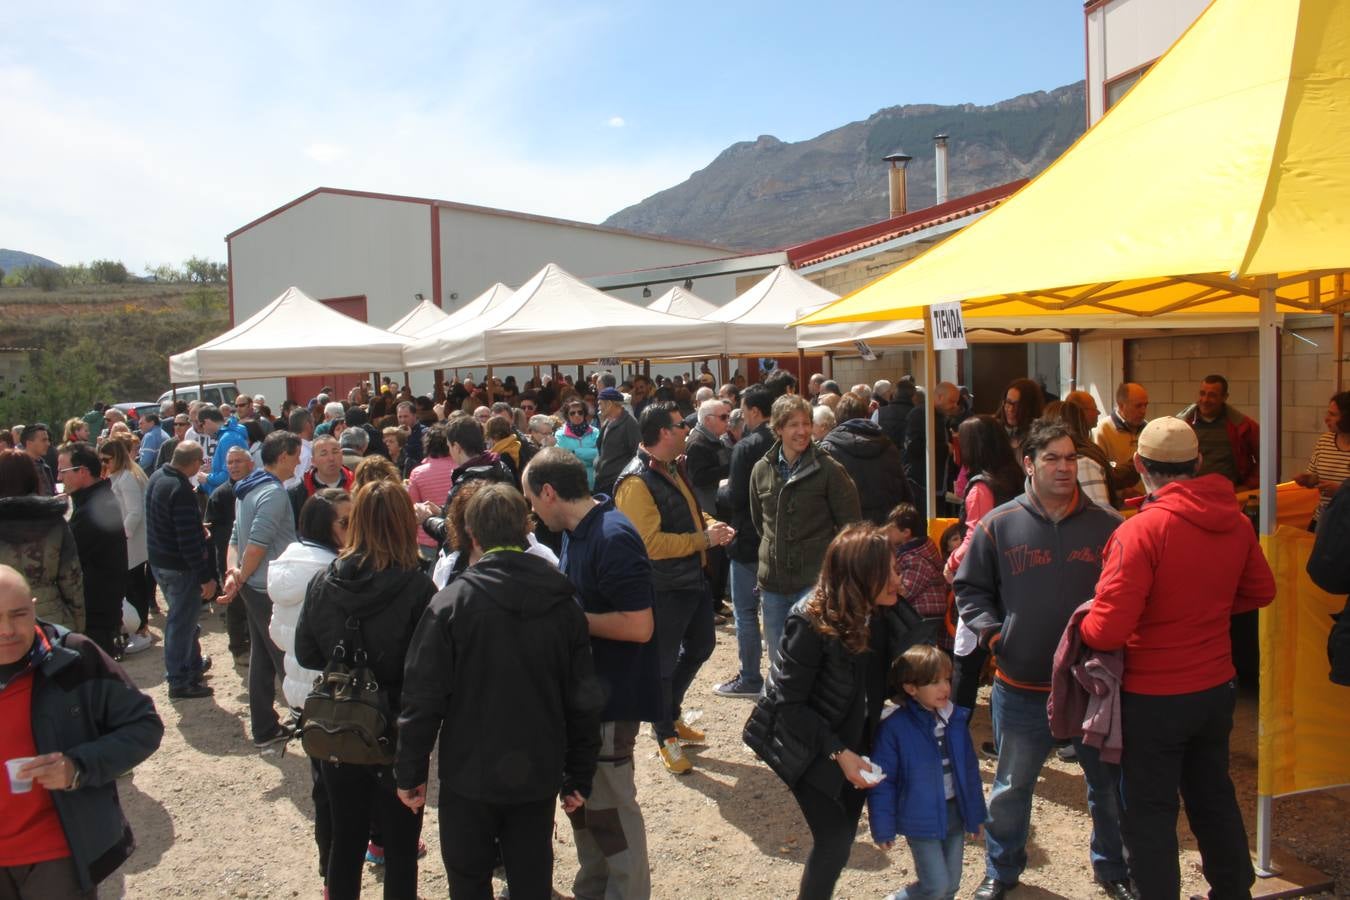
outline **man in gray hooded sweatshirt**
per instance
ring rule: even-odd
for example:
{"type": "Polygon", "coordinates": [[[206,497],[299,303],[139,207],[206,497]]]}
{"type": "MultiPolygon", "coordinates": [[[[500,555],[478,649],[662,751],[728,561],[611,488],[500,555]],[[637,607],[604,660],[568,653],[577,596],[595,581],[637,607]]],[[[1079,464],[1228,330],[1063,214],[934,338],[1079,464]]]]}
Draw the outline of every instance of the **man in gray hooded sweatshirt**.
{"type": "MultiPolygon", "coordinates": [[[[954,587],[959,614],[996,660],[991,706],[999,756],[986,825],[987,875],[973,896],[978,900],[999,900],[1015,887],[1027,862],[1026,850],[1035,785],[1042,765],[1054,745],[1046,712],[1055,650],[1074,609],[1093,597],[1107,540],[1122,520],[1119,514],[1091,502],[1078,487],[1075,441],[1063,422],[1037,420],[1020,448],[1027,492],[987,513],[976,525],[968,553],[957,572],[954,587]]],[[[1118,770],[1101,762],[1097,750],[1075,741],[1088,787],[1088,807],[1093,823],[1089,852],[1096,880],[1110,898],[1129,900],[1135,896],[1129,881],[1119,823],[1118,770]]]]}

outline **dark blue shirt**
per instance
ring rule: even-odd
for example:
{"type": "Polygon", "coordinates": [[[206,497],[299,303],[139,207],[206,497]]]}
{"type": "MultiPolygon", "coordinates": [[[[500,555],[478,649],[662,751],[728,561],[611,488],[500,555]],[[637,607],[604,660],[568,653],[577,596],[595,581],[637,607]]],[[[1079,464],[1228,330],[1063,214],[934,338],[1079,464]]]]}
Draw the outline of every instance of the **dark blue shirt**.
{"type": "MultiPolygon", "coordinates": [[[[644,543],[634,526],[607,495],[597,495],[597,505],[564,537],[560,567],[576,588],[578,602],[586,613],[632,612],[651,608],[655,599],[651,565],[644,543]]],[[[590,638],[596,674],[607,687],[608,694],[601,721],[653,721],[661,718],[659,659],[654,635],[645,644],[594,637],[590,638]]]]}

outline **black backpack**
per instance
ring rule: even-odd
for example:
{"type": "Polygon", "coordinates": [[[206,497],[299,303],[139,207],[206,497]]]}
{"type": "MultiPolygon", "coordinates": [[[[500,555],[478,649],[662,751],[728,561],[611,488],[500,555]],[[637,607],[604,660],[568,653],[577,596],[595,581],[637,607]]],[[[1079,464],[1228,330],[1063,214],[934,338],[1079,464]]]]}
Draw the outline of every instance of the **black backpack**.
{"type": "MultiPolygon", "coordinates": [[[[1308,575],[1319,588],[1331,594],[1350,594],[1350,479],[1343,483],[1319,519],[1314,545],[1307,564],[1308,575]]],[[[1334,615],[1327,649],[1330,666],[1330,680],[1337,684],[1350,686],[1350,601],[1345,609],[1334,615]]]]}
{"type": "Polygon", "coordinates": [[[392,718],[386,693],[379,685],[368,662],[361,633],[361,620],[348,618],[346,624],[347,636],[339,640],[323,673],[318,677],[303,706],[300,731],[302,747],[310,757],[323,761],[359,765],[391,765],[394,761],[394,745],[390,725],[392,718]],[[347,646],[348,637],[351,641],[350,652],[347,646]]]}

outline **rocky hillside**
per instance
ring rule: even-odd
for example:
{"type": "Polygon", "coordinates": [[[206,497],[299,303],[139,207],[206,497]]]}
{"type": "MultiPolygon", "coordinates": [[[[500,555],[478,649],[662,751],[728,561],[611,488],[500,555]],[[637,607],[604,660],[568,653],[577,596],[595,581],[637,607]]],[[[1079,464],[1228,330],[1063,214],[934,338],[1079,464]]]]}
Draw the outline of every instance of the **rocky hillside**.
{"type": "Polygon", "coordinates": [[[909,211],[932,205],[935,199],[933,134],[949,134],[949,196],[953,198],[1038,173],[1067,148],[1084,130],[1084,84],[1080,82],[1047,92],[1027,94],[987,106],[906,105],[882,109],[862,122],[853,122],[806,141],[787,143],[769,135],[733,145],[686,181],[610,216],[605,225],[676,237],[709,241],[739,248],[767,248],[793,244],[883,219],[888,212],[887,154],[899,149],[915,158],[909,168],[909,211]]]}
{"type": "Polygon", "coordinates": [[[24,266],[29,266],[33,265],[47,267],[57,267],[59,264],[41,256],[23,251],[0,248],[0,270],[8,272],[24,266]]]}

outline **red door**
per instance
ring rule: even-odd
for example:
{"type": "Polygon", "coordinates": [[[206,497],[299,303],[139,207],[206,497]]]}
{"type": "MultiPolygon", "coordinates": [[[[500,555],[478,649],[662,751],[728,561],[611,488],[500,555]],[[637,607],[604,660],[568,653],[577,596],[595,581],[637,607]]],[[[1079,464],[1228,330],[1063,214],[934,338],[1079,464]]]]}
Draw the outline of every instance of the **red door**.
{"type": "MultiPolygon", "coordinates": [[[[369,377],[369,373],[346,373],[338,374],[295,376],[287,378],[287,397],[298,404],[306,404],[325,387],[333,388],[332,399],[344,399],[353,387],[369,377]]],[[[319,300],[336,311],[362,322],[367,322],[367,296],[357,295],[319,300]]]]}

